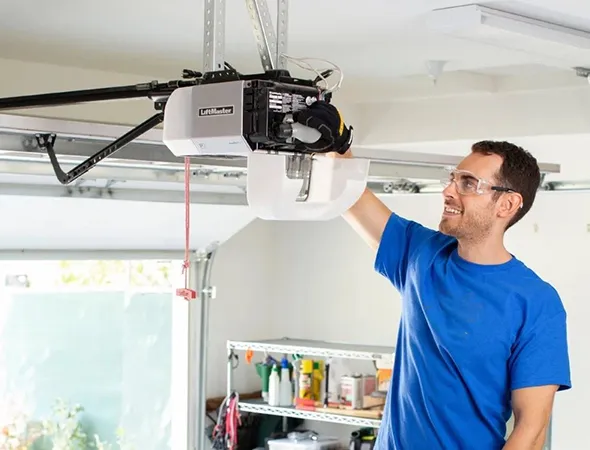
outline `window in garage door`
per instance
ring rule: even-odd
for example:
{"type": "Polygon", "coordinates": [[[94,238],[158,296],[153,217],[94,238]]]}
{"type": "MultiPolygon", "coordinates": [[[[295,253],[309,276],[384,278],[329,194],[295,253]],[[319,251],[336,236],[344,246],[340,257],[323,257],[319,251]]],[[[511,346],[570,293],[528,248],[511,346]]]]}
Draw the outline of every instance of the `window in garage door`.
{"type": "MultiPolygon", "coordinates": [[[[174,369],[186,356],[175,342],[186,342],[182,327],[175,326],[175,304],[179,303],[174,294],[179,262],[163,261],[0,261],[0,399],[0,425],[3,429],[1,440],[12,434],[22,440],[33,439],[43,430],[56,439],[84,440],[94,443],[97,439],[118,449],[117,440],[122,432],[130,448],[149,450],[173,448],[174,423],[185,422],[173,415],[186,408],[175,408],[174,401],[183,394],[174,390],[185,385],[185,380],[174,374],[183,372],[174,369]],[[68,413],[75,412],[81,407],[74,420],[65,417],[68,413]],[[64,431],[57,431],[67,424],[64,431]]],[[[50,442],[46,436],[37,445],[50,442]]]]}

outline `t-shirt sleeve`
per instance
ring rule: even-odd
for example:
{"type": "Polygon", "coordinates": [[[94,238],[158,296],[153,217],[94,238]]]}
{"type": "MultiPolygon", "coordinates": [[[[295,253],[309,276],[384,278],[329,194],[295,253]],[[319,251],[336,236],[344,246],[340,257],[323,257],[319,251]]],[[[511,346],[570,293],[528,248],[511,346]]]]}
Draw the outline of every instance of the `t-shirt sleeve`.
{"type": "Polygon", "coordinates": [[[512,389],[550,385],[559,385],[558,391],[571,389],[571,380],[567,333],[567,314],[556,291],[550,287],[544,290],[544,294],[537,296],[534,303],[546,305],[539,308],[540,312],[531,315],[531,319],[524,326],[516,340],[509,363],[512,389]]]}
{"type": "Polygon", "coordinates": [[[394,213],[392,213],[385,227],[377,252],[375,260],[375,270],[389,280],[398,290],[402,290],[405,283],[408,264],[414,251],[428,239],[436,233],[434,230],[427,228],[416,222],[408,220],[394,213]]]}

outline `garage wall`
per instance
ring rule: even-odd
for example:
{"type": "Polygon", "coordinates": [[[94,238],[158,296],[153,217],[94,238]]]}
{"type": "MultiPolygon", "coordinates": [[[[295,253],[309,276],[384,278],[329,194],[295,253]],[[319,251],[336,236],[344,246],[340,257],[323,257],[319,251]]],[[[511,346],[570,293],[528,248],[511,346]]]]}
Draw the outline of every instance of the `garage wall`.
{"type": "MultiPolygon", "coordinates": [[[[284,304],[281,297],[276,294],[279,290],[279,280],[272,274],[276,274],[273,232],[273,223],[257,220],[243,229],[221,246],[215,259],[211,282],[217,291],[217,298],[211,302],[209,326],[208,371],[208,397],[225,395],[227,359],[226,346],[227,340],[251,340],[272,338],[282,333],[280,321],[275,320],[284,304]]],[[[254,370],[243,370],[234,380],[234,387],[241,392],[260,390],[260,382],[254,370]]],[[[242,353],[241,364],[245,365],[242,353]]]]}
{"type": "MultiPolygon", "coordinates": [[[[342,219],[326,223],[282,223],[277,225],[277,232],[290,238],[277,241],[275,251],[280,275],[281,303],[289,306],[291,334],[313,338],[371,344],[394,345],[400,313],[399,295],[389,283],[373,271],[373,254],[342,219]]],[[[590,307],[587,301],[587,280],[590,276],[590,267],[586,263],[590,248],[590,193],[541,193],[530,215],[515,227],[506,238],[511,251],[558,289],[569,314],[569,337],[574,390],[558,394],[555,407],[553,441],[553,450],[584,450],[590,448],[590,439],[586,433],[585,412],[590,399],[590,389],[584,381],[590,376],[590,363],[585,355],[590,334],[587,325],[590,307]]],[[[440,217],[441,200],[439,195],[425,196],[408,196],[387,199],[387,204],[400,214],[435,228],[440,217]]],[[[321,427],[332,432],[347,432],[337,426],[321,427]]]]}

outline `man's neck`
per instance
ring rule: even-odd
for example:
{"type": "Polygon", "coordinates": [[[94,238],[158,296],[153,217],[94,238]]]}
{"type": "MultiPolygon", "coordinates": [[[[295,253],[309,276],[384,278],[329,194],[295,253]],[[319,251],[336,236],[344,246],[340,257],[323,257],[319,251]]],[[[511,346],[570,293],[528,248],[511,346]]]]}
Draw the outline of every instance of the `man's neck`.
{"type": "Polygon", "coordinates": [[[497,240],[489,239],[478,242],[472,242],[461,240],[459,240],[458,247],[458,253],[463,259],[477,264],[490,265],[502,264],[507,262],[513,257],[505,248],[502,240],[497,240]]]}

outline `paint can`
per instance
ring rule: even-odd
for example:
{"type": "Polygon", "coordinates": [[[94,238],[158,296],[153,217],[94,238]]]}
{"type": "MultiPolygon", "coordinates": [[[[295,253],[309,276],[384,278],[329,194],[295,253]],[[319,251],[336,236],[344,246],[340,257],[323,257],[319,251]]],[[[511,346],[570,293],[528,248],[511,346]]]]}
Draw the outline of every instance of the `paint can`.
{"type": "Polygon", "coordinates": [[[347,408],[356,409],[362,409],[363,397],[362,387],[363,377],[359,374],[342,376],[340,384],[341,398],[341,404],[347,408]]]}

